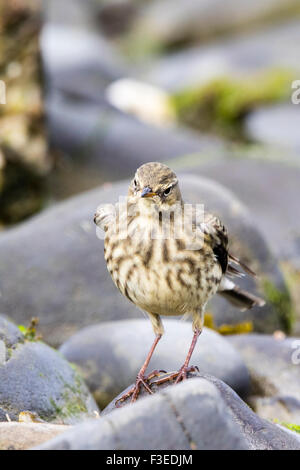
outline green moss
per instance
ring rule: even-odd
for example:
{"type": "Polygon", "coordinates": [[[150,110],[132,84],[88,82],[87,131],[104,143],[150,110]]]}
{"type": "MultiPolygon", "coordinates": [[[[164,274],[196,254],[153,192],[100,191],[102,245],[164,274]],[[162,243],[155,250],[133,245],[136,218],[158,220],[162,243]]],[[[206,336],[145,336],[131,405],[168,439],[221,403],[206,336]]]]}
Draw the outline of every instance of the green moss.
{"type": "Polygon", "coordinates": [[[285,427],[295,432],[300,433],[300,425],[291,423],[284,422],[280,421],[277,419],[273,419],[272,421],[277,424],[281,424],[280,425],[285,427]]]}
{"type": "Polygon", "coordinates": [[[300,433],[300,425],[289,423],[283,422],[279,423],[283,426],[284,426],[289,429],[295,432],[300,433]]]}
{"type": "Polygon", "coordinates": [[[88,411],[85,403],[86,393],[83,387],[83,381],[76,371],[73,378],[75,383],[70,384],[65,381],[63,376],[58,374],[59,379],[60,379],[64,386],[62,395],[58,403],[53,399],[50,400],[50,402],[53,407],[55,411],[56,417],[59,421],[65,422],[69,422],[83,413],[87,413],[88,411]]]}
{"type": "Polygon", "coordinates": [[[272,69],[256,75],[237,79],[225,77],[217,78],[201,86],[179,92],[171,97],[171,101],[179,120],[193,127],[204,129],[209,129],[223,133],[234,133],[241,132],[241,126],[243,117],[250,111],[259,105],[286,100],[290,95],[290,86],[293,75],[292,71],[280,69],[272,69]]]}
{"type": "Polygon", "coordinates": [[[264,279],[262,282],[262,287],[265,297],[268,302],[272,304],[278,315],[279,320],[281,324],[282,329],[287,333],[291,333],[294,318],[294,314],[290,295],[288,290],[280,290],[268,279],[264,279]]]}
{"type": "Polygon", "coordinates": [[[58,405],[54,399],[53,398],[49,398],[51,399],[49,400],[51,405],[54,409],[56,414],[59,415],[62,413],[62,408],[58,406],[58,405]]]}
{"type": "Polygon", "coordinates": [[[39,322],[39,319],[35,317],[33,317],[30,322],[29,326],[27,327],[23,325],[18,325],[18,329],[20,330],[23,335],[25,340],[30,341],[37,341],[41,339],[41,336],[37,336],[37,331],[36,329],[39,322]]]}

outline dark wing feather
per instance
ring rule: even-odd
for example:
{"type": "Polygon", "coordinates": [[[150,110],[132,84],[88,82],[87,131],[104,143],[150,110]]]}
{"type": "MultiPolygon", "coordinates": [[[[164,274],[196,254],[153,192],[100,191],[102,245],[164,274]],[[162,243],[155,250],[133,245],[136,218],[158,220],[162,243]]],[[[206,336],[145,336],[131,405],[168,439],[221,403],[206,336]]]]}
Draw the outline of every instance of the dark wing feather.
{"type": "MultiPolygon", "coordinates": [[[[257,277],[256,273],[250,269],[247,265],[242,262],[237,258],[230,254],[229,255],[229,266],[231,270],[234,270],[240,272],[236,268],[232,266],[232,263],[240,267],[248,274],[253,277],[257,277]]],[[[242,274],[243,276],[243,273],[239,273],[242,274]]]]}
{"type": "Polygon", "coordinates": [[[204,232],[210,243],[211,243],[212,249],[222,269],[223,274],[225,274],[227,270],[228,266],[228,238],[227,231],[225,227],[222,223],[219,218],[214,215],[209,213],[205,213],[203,226],[204,232]]]}
{"type": "Polygon", "coordinates": [[[209,213],[205,213],[203,226],[205,235],[210,238],[210,242],[212,246],[213,251],[222,268],[222,272],[229,275],[239,277],[243,277],[244,273],[237,268],[240,268],[246,273],[253,277],[256,277],[256,275],[249,267],[236,257],[232,255],[228,252],[228,236],[227,231],[225,227],[222,223],[219,218],[214,215],[209,213]]]}

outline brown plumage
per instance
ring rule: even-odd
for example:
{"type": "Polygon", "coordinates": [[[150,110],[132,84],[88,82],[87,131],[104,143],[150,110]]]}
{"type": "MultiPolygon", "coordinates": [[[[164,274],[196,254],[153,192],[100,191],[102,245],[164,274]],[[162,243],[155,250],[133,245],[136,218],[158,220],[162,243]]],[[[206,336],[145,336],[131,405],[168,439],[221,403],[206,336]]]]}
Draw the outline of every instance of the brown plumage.
{"type": "Polygon", "coordinates": [[[126,203],[122,204],[99,206],[95,216],[95,223],[105,231],[105,258],[108,269],[116,285],[125,296],[149,315],[156,337],[155,341],[145,362],[138,375],[136,386],[131,391],[132,401],[136,400],[141,384],[151,393],[147,379],[144,375],[155,347],[163,333],[163,326],[159,315],[177,315],[190,314],[193,319],[194,338],[185,362],[180,371],[172,376],[177,382],[186,378],[189,361],[198,337],[202,331],[205,306],[210,298],[217,293],[223,295],[233,304],[243,309],[264,305],[263,300],[237,287],[231,278],[243,276],[241,269],[248,274],[255,275],[250,269],[228,252],[228,233],[218,217],[206,212],[202,214],[199,208],[184,204],[175,173],[166,166],[154,162],[140,166],[130,184],[126,203]]]}

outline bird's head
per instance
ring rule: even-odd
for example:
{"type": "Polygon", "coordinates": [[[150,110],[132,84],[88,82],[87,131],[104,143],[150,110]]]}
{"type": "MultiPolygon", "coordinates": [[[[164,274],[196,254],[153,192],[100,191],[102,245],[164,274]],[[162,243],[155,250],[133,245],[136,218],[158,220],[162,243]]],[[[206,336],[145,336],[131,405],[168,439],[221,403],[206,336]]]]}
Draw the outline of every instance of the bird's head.
{"type": "Polygon", "coordinates": [[[175,204],[181,201],[181,194],[178,184],[178,180],[174,172],[165,165],[155,162],[151,162],[145,164],[138,168],[133,179],[130,184],[128,196],[145,205],[152,203],[156,204],[157,208],[160,210],[167,210],[175,204]]]}

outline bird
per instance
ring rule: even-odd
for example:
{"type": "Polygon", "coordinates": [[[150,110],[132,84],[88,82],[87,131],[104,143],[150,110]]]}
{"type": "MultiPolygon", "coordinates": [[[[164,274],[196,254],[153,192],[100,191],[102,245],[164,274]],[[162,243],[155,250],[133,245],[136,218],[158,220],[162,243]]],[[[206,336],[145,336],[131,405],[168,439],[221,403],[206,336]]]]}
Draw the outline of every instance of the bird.
{"type": "Polygon", "coordinates": [[[266,301],[242,289],[235,283],[235,279],[247,275],[255,276],[254,272],[228,250],[228,232],[218,216],[204,210],[202,204],[196,205],[185,203],[182,197],[177,176],[168,166],[158,162],[148,162],[139,167],[130,183],[127,197],[114,204],[99,204],[93,220],[104,232],[104,255],[107,267],[113,281],[122,294],[149,316],[155,335],[154,341],[144,363],[137,375],[135,385],[117,401],[119,406],[129,398],[131,403],[136,402],[142,386],[150,394],[152,394],[150,379],[155,378],[156,385],[167,378],[159,379],[161,371],[156,370],[147,375],[145,374],[154,351],[164,332],[161,316],[176,315],[191,316],[193,335],[191,344],[182,367],[168,377],[174,384],[186,380],[189,372],[199,369],[190,365],[191,357],[203,327],[206,304],[216,294],[220,294],[241,310],[264,305],[266,301]]]}

